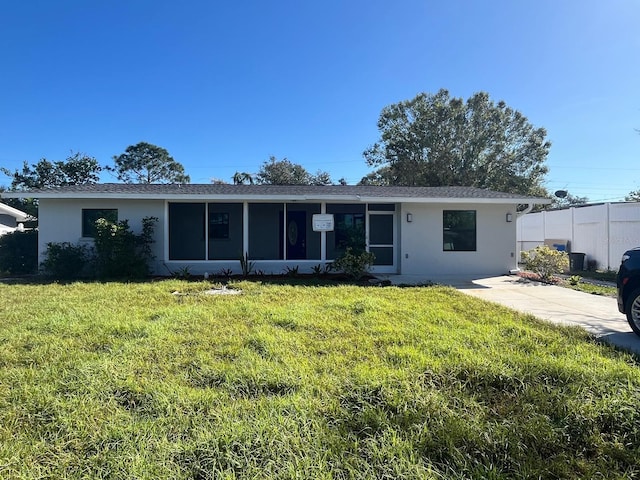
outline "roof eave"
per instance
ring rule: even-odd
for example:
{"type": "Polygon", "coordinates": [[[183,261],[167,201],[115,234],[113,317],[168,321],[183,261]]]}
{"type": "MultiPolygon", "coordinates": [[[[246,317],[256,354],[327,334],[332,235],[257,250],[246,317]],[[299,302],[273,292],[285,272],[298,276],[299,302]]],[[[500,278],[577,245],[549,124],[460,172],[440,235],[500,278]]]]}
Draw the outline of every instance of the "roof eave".
{"type": "Polygon", "coordinates": [[[133,193],[129,194],[101,192],[3,192],[2,196],[8,198],[73,199],[162,200],[201,200],[270,201],[339,201],[372,203],[376,202],[393,203],[465,203],[494,204],[551,204],[551,199],[518,197],[504,198],[478,197],[390,197],[352,194],[344,195],[331,195],[327,194],[313,195],[301,195],[281,194],[273,195],[255,194],[251,195],[231,194],[164,194],[133,193]]]}
{"type": "MultiPolygon", "coordinates": [[[[18,221],[22,222],[31,220],[33,218],[26,213],[20,210],[5,204],[0,204],[0,212],[14,217],[18,221]]],[[[3,195],[4,197],[4,192],[3,195]]],[[[11,197],[6,197],[9,198],[11,197]]]]}

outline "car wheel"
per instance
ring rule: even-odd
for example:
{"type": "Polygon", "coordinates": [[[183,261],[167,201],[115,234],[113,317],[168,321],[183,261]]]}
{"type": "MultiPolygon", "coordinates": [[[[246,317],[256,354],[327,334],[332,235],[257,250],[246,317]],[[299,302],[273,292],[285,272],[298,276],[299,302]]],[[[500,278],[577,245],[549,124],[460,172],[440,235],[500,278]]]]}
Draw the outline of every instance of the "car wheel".
{"type": "Polygon", "coordinates": [[[635,333],[640,336],[640,289],[637,289],[631,293],[627,300],[626,307],[626,314],[629,324],[634,332],[635,333]]]}

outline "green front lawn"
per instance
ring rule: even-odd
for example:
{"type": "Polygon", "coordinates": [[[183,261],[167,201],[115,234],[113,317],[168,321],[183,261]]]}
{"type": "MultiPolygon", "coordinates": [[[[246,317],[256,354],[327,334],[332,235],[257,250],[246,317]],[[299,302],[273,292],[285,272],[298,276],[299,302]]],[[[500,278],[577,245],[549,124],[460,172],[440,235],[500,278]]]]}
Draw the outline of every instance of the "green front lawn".
{"type": "Polygon", "coordinates": [[[243,295],[200,295],[210,284],[169,280],[152,283],[78,283],[66,285],[0,285],[0,478],[169,478],[173,479],[262,478],[434,478],[634,478],[640,475],[640,373],[635,358],[595,343],[581,330],[555,327],[442,287],[419,288],[281,285],[236,282],[243,295]]]}

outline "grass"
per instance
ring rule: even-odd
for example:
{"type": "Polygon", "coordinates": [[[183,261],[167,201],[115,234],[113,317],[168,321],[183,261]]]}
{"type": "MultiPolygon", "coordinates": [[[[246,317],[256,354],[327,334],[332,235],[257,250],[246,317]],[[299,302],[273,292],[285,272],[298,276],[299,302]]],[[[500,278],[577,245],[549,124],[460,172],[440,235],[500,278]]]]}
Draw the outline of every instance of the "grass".
{"type": "Polygon", "coordinates": [[[635,478],[640,475],[640,375],[635,357],[593,342],[582,330],[556,327],[442,287],[416,288],[265,284],[245,281],[232,284],[244,294],[224,296],[198,295],[211,284],[173,280],[150,283],[84,283],[37,285],[0,285],[0,479],[58,478],[223,479],[265,478],[308,479],[413,478],[635,478]]]}
{"type": "MultiPolygon", "coordinates": [[[[617,287],[609,280],[611,272],[592,272],[582,271],[580,272],[574,272],[569,276],[554,276],[550,283],[555,285],[580,291],[591,294],[612,297],[617,297],[617,287]]],[[[520,277],[534,281],[542,281],[539,274],[527,271],[524,271],[519,274],[520,277]]],[[[615,272],[613,276],[615,283],[615,272]]]]}
{"type": "Polygon", "coordinates": [[[572,284],[566,280],[561,281],[561,286],[579,291],[596,295],[615,297],[617,296],[617,290],[615,286],[610,286],[594,284],[583,281],[581,281],[575,284],[572,284]]]}
{"type": "Polygon", "coordinates": [[[569,288],[591,294],[604,296],[617,297],[617,289],[615,285],[617,272],[611,271],[582,271],[575,272],[573,276],[560,282],[560,285],[569,288]]]}
{"type": "Polygon", "coordinates": [[[617,271],[611,270],[586,270],[578,272],[582,277],[600,281],[612,282],[615,283],[616,279],[617,271]]]}

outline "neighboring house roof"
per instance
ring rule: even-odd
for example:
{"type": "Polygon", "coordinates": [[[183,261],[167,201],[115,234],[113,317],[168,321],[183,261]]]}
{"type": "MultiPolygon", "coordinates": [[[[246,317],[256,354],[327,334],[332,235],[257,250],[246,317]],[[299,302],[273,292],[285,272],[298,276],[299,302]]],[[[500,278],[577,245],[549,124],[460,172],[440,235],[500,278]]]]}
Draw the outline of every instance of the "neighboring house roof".
{"type": "MultiPolygon", "coordinates": [[[[31,216],[24,212],[3,203],[0,203],[0,214],[3,214],[11,216],[15,218],[17,222],[23,222],[28,221],[33,219],[31,216]]],[[[2,194],[4,197],[5,193],[2,194]]]]}
{"type": "Polygon", "coordinates": [[[547,204],[552,202],[548,199],[493,191],[472,187],[422,187],[337,185],[323,186],[289,185],[241,185],[219,184],[123,184],[110,183],[69,186],[43,189],[24,192],[3,192],[2,195],[8,198],[32,197],[37,198],[74,198],[83,199],[94,198],[191,200],[203,197],[214,200],[242,200],[321,201],[403,202],[432,203],[460,203],[464,202],[485,203],[500,203],[547,204]]]}

